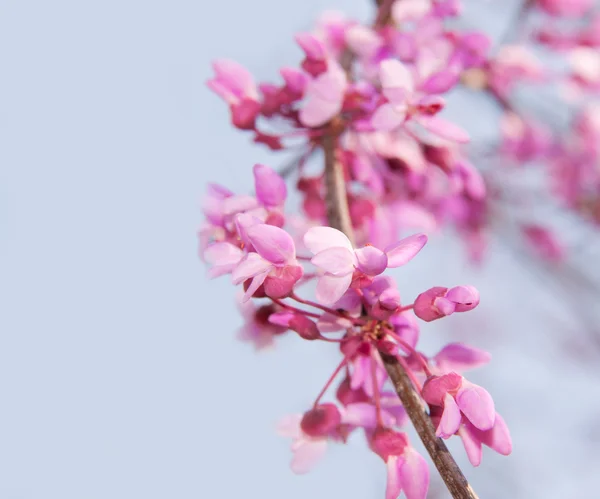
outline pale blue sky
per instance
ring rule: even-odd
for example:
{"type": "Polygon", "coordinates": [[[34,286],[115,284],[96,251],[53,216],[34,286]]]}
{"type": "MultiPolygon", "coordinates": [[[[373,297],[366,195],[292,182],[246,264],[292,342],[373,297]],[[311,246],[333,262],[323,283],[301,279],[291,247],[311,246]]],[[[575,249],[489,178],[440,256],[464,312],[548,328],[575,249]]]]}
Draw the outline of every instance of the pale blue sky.
{"type": "MultiPolygon", "coordinates": [[[[302,410],[312,400],[333,367],[335,351],[285,337],[275,351],[259,355],[234,339],[241,321],[233,305],[233,290],[226,279],[208,282],[196,254],[196,229],[201,221],[200,200],[208,181],[217,181],[243,193],[250,187],[252,163],[282,164],[228,125],[227,107],[204,87],[213,57],[231,57],[248,66],[260,78],[275,78],[278,66],[295,63],[299,54],[290,37],[294,30],[307,29],[323,7],[337,7],[363,19],[372,10],[367,0],[241,1],[142,0],[67,1],[3,0],[0,9],[0,301],[0,499],[173,499],[259,497],[368,499],[383,497],[385,466],[366,450],[360,437],[345,448],[336,447],[313,474],[297,478],[288,470],[288,443],[274,435],[273,426],[283,414],[302,410]]],[[[475,313],[423,328],[423,350],[434,353],[452,336],[492,350],[494,364],[472,378],[488,386],[515,434],[515,456],[507,459],[486,452],[481,469],[465,469],[483,498],[584,497],[564,493],[591,488],[597,453],[582,456],[582,443],[572,435],[598,415],[598,384],[577,367],[561,367],[562,378],[548,359],[556,352],[528,333],[533,321],[505,313],[538,286],[502,277],[514,267],[510,254],[497,250],[486,273],[464,272],[457,245],[441,240],[423,252],[421,260],[400,273],[402,293],[409,297],[431,285],[472,282],[482,289],[482,307],[475,313]],[[571,403],[566,438],[551,421],[560,421],[553,387],[564,392],[585,381],[588,399],[571,403]]]]}

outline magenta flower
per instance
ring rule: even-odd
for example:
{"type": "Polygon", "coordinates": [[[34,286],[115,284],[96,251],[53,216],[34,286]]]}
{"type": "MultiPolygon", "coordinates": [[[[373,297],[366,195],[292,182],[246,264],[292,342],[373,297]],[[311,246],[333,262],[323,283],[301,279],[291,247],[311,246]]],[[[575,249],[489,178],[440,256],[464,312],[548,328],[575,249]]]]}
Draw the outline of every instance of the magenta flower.
{"type": "Polygon", "coordinates": [[[388,428],[379,427],[370,435],[370,446],[386,463],[387,470],[386,499],[397,499],[403,490],[408,499],[425,499],[429,486],[429,470],[426,460],[412,448],[405,433],[400,433],[388,428]]]}
{"type": "Polygon", "coordinates": [[[267,207],[279,207],[283,205],[287,196],[287,188],[285,182],[281,176],[270,167],[260,164],[256,164],[253,169],[255,183],[256,195],[261,204],[267,207]]]}
{"type": "Polygon", "coordinates": [[[303,474],[308,473],[324,455],[327,449],[329,440],[341,440],[340,426],[342,421],[341,413],[335,405],[327,403],[318,405],[303,415],[299,414],[288,416],[279,423],[277,430],[279,435],[293,439],[291,449],[294,455],[291,464],[291,468],[294,473],[303,474]]]}
{"type": "Polygon", "coordinates": [[[322,73],[312,80],[306,85],[305,94],[306,102],[300,111],[299,117],[300,121],[304,126],[312,128],[322,126],[330,120],[341,111],[346,90],[348,85],[346,75],[342,68],[335,62],[331,62],[328,66],[327,71],[322,73]]]}
{"type": "Polygon", "coordinates": [[[580,16],[590,9],[594,4],[594,0],[537,0],[537,4],[548,13],[554,16],[576,17],[580,16]]]}
{"type": "Polygon", "coordinates": [[[496,412],[494,426],[488,430],[482,431],[468,421],[464,421],[457,433],[462,441],[470,463],[474,466],[479,466],[482,458],[482,444],[487,446],[502,455],[508,456],[512,451],[512,441],[508,427],[500,415],[496,412]]]}
{"type": "Polygon", "coordinates": [[[428,322],[450,315],[455,312],[463,312],[471,310],[479,304],[479,292],[472,286],[458,286],[450,289],[442,287],[434,287],[425,292],[420,294],[415,301],[414,306],[415,315],[421,319],[428,322]]]}
{"type": "Polygon", "coordinates": [[[211,79],[207,81],[207,86],[221,97],[229,104],[232,116],[232,121],[235,126],[242,129],[250,129],[254,128],[254,122],[260,111],[259,95],[251,74],[242,66],[235,61],[227,60],[218,60],[213,63],[213,68],[216,74],[215,78],[211,79]]]}
{"type": "MultiPolygon", "coordinates": [[[[446,139],[458,142],[468,142],[469,137],[466,132],[457,126],[434,115],[443,108],[444,103],[442,98],[426,94],[420,95],[416,92],[414,79],[413,75],[406,66],[399,61],[391,59],[386,59],[380,63],[380,78],[383,94],[388,101],[378,107],[370,120],[375,129],[385,131],[394,130],[401,126],[410,118],[431,132],[446,139]]],[[[429,81],[432,90],[445,89],[446,85],[441,83],[450,75],[438,75],[436,80],[429,81]]]]}
{"type": "Polygon", "coordinates": [[[252,280],[244,296],[244,300],[250,299],[254,293],[264,283],[265,294],[274,298],[284,297],[292,291],[294,285],[302,276],[303,270],[296,260],[295,246],[292,237],[284,230],[274,226],[258,223],[245,229],[247,239],[252,245],[256,251],[247,254],[245,258],[237,265],[232,274],[233,284],[239,284],[247,280],[252,280]]]}
{"type": "Polygon", "coordinates": [[[437,354],[433,358],[440,373],[450,372],[448,371],[462,372],[482,366],[486,364],[490,361],[491,357],[489,353],[461,343],[452,343],[447,345],[437,354]]]}
{"type": "Polygon", "coordinates": [[[428,378],[423,387],[422,394],[425,401],[432,405],[443,407],[443,411],[436,431],[436,435],[443,438],[448,438],[458,431],[463,417],[479,430],[484,431],[490,430],[494,426],[495,420],[495,409],[493,400],[489,393],[481,387],[467,381],[454,371],[440,376],[433,376],[428,378]]]}
{"type": "Polygon", "coordinates": [[[246,322],[238,331],[237,337],[241,340],[253,343],[256,350],[261,350],[271,348],[274,344],[274,337],[285,332],[287,328],[272,323],[268,320],[278,310],[272,305],[265,305],[257,307],[250,301],[241,302],[241,295],[238,303],[238,307],[246,322]]]}
{"type": "MultiPolygon", "coordinates": [[[[316,295],[318,300],[324,304],[333,304],[341,298],[352,283],[355,271],[367,277],[373,277],[380,274],[387,268],[394,268],[403,265],[409,261],[420,251],[427,241],[427,235],[419,234],[408,237],[382,251],[372,246],[368,246],[355,250],[349,240],[341,231],[328,227],[315,227],[308,230],[304,236],[304,243],[314,255],[311,262],[325,273],[318,281],[316,295]]],[[[372,280],[368,278],[367,285],[372,280]]]]}

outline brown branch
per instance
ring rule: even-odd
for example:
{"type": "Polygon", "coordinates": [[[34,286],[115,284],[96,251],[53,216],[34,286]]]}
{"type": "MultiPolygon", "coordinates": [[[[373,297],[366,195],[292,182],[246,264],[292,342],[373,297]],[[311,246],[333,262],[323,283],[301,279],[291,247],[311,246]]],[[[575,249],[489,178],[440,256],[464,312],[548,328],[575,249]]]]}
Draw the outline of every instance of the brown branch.
{"type": "MultiPolygon", "coordinates": [[[[435,435],[435,429],[429,416],[424,408],[419,395],[405,370],[396,357],[387,355],[380,352],[385,368],[400,399],[411,421],[452,496],[455,499],[478,499],[476,495],[442,440],[435,435]]],[[[329,225],[344,232],[352,242],[354,236],[348,208],[343,166],[335,157],[336,134],[332,132],[325,134],[322,143],[325,159],[325,171],[326,201],[329,225]]]]}
{"type": "Polygon", "coordinates": [[[435,429],[430,417],[425,410],[420,398],[415,389],[407,373],[396,357],[380,352],[385,368],[400,399],[413,425],[453,498],[458,499],[474,499],[478,497],[473,490],[444,443],[442,439],[435,437],[435,429]]]}

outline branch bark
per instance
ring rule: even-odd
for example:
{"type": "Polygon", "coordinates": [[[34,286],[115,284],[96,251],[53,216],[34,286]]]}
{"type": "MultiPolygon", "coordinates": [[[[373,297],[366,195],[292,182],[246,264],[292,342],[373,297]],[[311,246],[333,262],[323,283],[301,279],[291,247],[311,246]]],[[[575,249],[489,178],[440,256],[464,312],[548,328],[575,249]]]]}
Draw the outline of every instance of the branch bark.
{"type": "MultiPolygon", "coordinates": [[[[396,357],[379,352],[392,383],[411,421],[448,489],[454,499],[478,499],[476,495],[442,440],[435,435],[435,430],[430,417],[425,410],[420,397],[405,370],[396,357]]],[[[335,157],[337,136],[332,125],[329,133],[326,133],[321,142],[323,148],[325,160],[325,172],[326,202],[328,219],[330,226],[344,232],[354,245],[354,235],[348,205],[343,166],[335,157]]]]}

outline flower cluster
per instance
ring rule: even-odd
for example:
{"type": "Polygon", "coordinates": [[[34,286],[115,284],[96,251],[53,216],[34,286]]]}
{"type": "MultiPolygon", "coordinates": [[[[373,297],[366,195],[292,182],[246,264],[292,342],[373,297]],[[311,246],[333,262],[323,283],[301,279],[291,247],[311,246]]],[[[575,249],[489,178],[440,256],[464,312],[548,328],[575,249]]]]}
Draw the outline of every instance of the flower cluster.
{"type": "Polygon", "coordinates": [[[483,444],[506,456],[512,449],[507,427],[495,410],[491,396],[482,388],[467,381],[462,375],[463,371],[486,364],[489,354],[463,344],[449,344],[431,358],[418,351],[419,319],[430,321],[458,312],[472,310],[479,302],[479,294],[473,286],[437,287],[422,292],[412,303],[403,301],[395,282],[385,271],[405,265],[419,253],[428,240],[424,234],[416,234],[382,248],[369,244],[356,248],[343,233],[330,227],[316,226],[300,232],[288,233],[289,221],[283,209],[287,193],[283,179],[273,170],[263,165],[254,165],[255,196],[238,195],[212,184],[204,209],[207,220],[201,230],[201,255],[210,264],[209,275],[213,277],[229,275],[233,283],[242,287],[240,302],[246,321],[240,336],[260,348],[271,345],[277,336],[292,330],[301,339],[335,345],[343,357],[311,407],[304,414],[289,416],[279,426],[279,433],[292,439],[292,470],[297,473],[307,473],[331,443],[344,443],[353,432],[362,430],[370,449],[385,462],[387,473],[386,499],[396,499],[402,490],[408,499],[425,499],[429,483],[429,470],[425,459],[415,450],[403,429],[408,423],[407,414],[396,394],[390,390],[381,352],[394,357],[402,364],[429,411],[439,437],[447,439],[455,435],[462,439],[469,459],[475,467],[480,463],[483,444]],[[314,283],[315,301],[308,299],[301,288],[311,289],[310,283],[314,283]],[[323,401],[336,383],[335,398],[323,401]]]}
{"type": "Polygon", "coordinates": [[[383,248],[393,243],[403,230],[431,231],[445,223],[453,224],[466,237],[473,252],[482,245],[486,189],[481,176],[466,158],[463,145],[470,139],[463,129],[442,117],[446,94],[459,84],[465,72],[484,68],[490,41],[479,32],[462,32],[448,28],[445,21],[460,13],[459,1],[402,0],[392,3],[389,21],[366,26],[337,14],[322,16],[313,32],[299,33],[294,39],[305,54],[298,67],[285,67],[280,70],[282,84],[256,83],[246,69],[233,61],[219,60],[214,63],[215,75],[207,85],[229,104],[233,126],[253,133],[255,141],[277,150],[303,143],[305,151],[298,163],[298,188],[303,198],[304,215],[315,225],[327,225],[323,177],[308,174],[304,165],[326,135],[336,135],[335,158],[344,168],[351,219],[359,244],[370,242],[383,248]]]}

